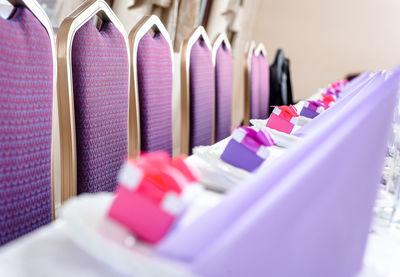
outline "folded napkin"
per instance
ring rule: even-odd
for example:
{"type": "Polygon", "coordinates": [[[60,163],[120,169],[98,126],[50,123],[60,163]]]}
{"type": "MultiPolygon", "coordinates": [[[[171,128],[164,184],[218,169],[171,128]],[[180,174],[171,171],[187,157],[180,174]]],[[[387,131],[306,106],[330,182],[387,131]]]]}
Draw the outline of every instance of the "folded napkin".
{"type": "Polygon", "coordinates": [[[165,152],[144,153],[138,160],[128,160],[122,167],[118,178],[119,186],[116,192],[116,196],[108,213],[108,216],[128,228],[139,238],[150,243],[156,243],[165,235],[178,215],[183,211],[184,205],[182,198],[182,194],[185,187],[199,181],[199,175],[197,171],[187,165],[184,161],[184,155],[173,159],[165,152]]]}
{"type": "Polygon", "coordinates": [[[249,127],[240,127],[233,130],[232,137],[221,156],[222,160],[234,166],[251,172],[257,169],[264,161],[268,157],[269,153],[268,147],[276,145],[274,141],[266,129],[257,131],[249,127]]]}

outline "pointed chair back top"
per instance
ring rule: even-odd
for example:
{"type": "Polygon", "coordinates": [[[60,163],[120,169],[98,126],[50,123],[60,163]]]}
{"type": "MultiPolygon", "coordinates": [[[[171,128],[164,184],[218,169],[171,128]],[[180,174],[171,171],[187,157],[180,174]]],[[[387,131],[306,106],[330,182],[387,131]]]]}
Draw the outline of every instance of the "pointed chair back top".
{"type": "Polygon", "coordinates": [[[269,110],[270,85],[269,78],[270,80],[269,67],[267,56],[267,52],[263,43],[259,43],[256,49],[256,53],[258,53],[258,63],[260,75],[259,96],[260,103],[259,112],[260,113],[258,118],[263,119],[267,119],[269,110]]]}
{"type": "Polygon", "coordinates": [[[232,103],[233,85],[233,64],[231,46],[225,33],[220,33],[213,43],[212,58],[215,70],[215,141],[217,142],[227,137],[231,134],[232,103]]]}
{"type": "Polygon", "coordinates": [[[56,95],[56,57],[54,37],[50,21],[39,4],[33,0],[10,1],[14,8],[8,19],[0,19],[0,132],[0,246],[37,228],[50,222],[54,213],[53,195],[54,169],[54,156],[53,149],[56,129],[54,117],[56,113],[55,99],[56,95]]]}
{"type": "Polygon", "coordinates": [[[172,155],[173,141],[172,125],[173,123],[172,113],[173,81],[173,50],[171,40],[168,32],[157,16],[153,15],[144,17],[133,29],[129,34],[130,50],[132,56],[131,69],[131,94],[136,100],[132,104],[134,108],[133,114],[138,117],[134,122],[136,126],[135,148],[134,152],[138,154],[141,150],[146,152],[153,151],[162,150],[166,151],[172,155]],[[148,32],[153,31],[153,35],[148,32]]]}
{"type": "Polygon", "coordinates": [[[61,23],[57,38],[59,79],[58,84],[60,115],[61,165],[61,197],[63,201],[81,192],[112,191],[116,185],[119,167],[128,154],[133,155],[134,135],[133,125],[134,117],[132,113],[128,114],[128,109],[132,110],[133,98],[129,96],[129,48],[127,36],[122,25],[108,5],[102,0],[90,0],[85,2],[80,6],[61,23]],[[99,31],[91,19],[96,15],[103,21],[99,31]]]}
{"type": "Polygon", "coordinates": [[[214,69],[212,61],[212,48],[208,37],[203,27],[199,25],[183,42],[181,48],[181,143],[181,152],[187,154],[191,154],[194,147],[202,145],[209,145],[213,143],[214,132],[215,86],[215,82],[214,69]]]}

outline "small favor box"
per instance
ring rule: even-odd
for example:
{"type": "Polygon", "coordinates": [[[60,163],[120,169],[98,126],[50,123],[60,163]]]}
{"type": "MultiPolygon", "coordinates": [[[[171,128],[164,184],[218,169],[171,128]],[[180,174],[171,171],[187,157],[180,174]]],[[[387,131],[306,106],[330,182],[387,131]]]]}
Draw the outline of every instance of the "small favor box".
{"type": "Polygon", "coordinates": [[[325,110],[329,108],[329,107],[333,105],[336,100],[336,98],[333,94],[329,94],[323,93],[322,95],[321,93],[321,98],[317,101],[320,103],[324,106],[325,110]]]}
{"type": "Polygon", "coordinates": [[[287,106],[276,106],[271,114],[271,115],[268,120],[266,126],[272,129],[289,134],[290,134],[294,127],[296,123],[299,116],[295,107],[291,105],[287,106]]]}
{"type": "Polygon", "coordinates": [[[250,172],[255,171],[264,161],[268,157],[269,151],[268,147],[276,145],[274,141],[266,129],[257,131],[249,127],[239,127],[234,130],[230,140],[220,158],[227,163],[250,172]]]}
{"type": "Polygon", "coordinates": [[[304,116],[304,117],[312,119],[319,115],[320,113],[324,111],[324,106],[323,104],[316,101],[306,100],[308,101],[305,101],[304,105],[301,111],[300,116],[304,116]]]}
{"type": "Polygon", "coordinates": [[[119,186],[116,192],[116,196],[108,212],[108,216],[126,227],[136,236],[140,239],[150,243],[156,243],[164,237],[178,216],[184,210],[184,202],[182,198],[183,189],[188,185],[198,181],[199,174],[184,163],[184,159],[183,155],[175,159],[171,159],[169,155],[164,152],[152,152],[154,153],[145,154],[137,160],[128,160],[122,167],[118,178],[119,186]]]}

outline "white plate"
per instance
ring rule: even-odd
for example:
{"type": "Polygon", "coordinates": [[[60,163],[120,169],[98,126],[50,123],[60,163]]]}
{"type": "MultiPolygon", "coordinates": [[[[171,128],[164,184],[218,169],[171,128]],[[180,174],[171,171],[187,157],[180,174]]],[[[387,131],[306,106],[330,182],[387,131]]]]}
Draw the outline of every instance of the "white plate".
{"type": "MultiPolygon", "coordinates": [[[[297,143],[300,138],[293,135],[288,134],[266,127],[267,121],[268,120],[256,119],[251,119],[250,122],[255,128],[262,129],[266,129],[270,132],[272,137],[278,146],[286,148],[290,148],[292,146],[296,143],[297,143]]],[[[292,131],[292,133],[296,132],[301,126],[299,126],[295,125],[292,131]]]]}
{"type": "Polygon", "coordinates": [[[164,258],[157,255],[152,251],[152,247],[136,240],[127,229],[107,217],[106,215],[114,197],[112,193],[107,193],[88,194],[84,194],[70,200],[62,207],[61,214],[61,218],[66,221],[69,235],[74,242],[91,255],[101,261],[118,270],[131,276],[148,276],[155,277],[164,276],[168,277],[183,276],[195,276],[182,264],[164,258]]]}

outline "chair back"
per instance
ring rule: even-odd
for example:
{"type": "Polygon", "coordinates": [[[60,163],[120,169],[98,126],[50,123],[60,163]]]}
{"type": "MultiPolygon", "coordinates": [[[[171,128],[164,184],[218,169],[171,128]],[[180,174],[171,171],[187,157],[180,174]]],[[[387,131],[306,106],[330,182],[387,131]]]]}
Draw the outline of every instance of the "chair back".
{"type": "Polygon", "coordinates": [[[172,113],[173,81],[173,50],[171,40],[168,32],[157,16],[153,15],[144,17],[134,28],[129,35],[130,50],[132,54],[131,71],[131,95],[134,95],[139,104],[139,113],[134,112],[134,114],[139,114],[139,121],[135,140],[140,142],[138,149],[135,149],[135,153],[142,151],[148,152],[162,150],[166,151],[172,155],[173,145],[173,137],[172,126],[173,122],[172,113]],[[148,33],[153,30],[153,34],[148,33]]]}
{"type": "Polygon", "coordinates": [[[181,152],[187,154],[191,154],[194,147],[202,145],[209,145],[213,143],[214,130],[215,88],[215,82],[214,69],[212,61],[212,50],[210,42],[206,33],[203,27],[199,26],[183,41],[181,49],[181,144],[181,152]]]}
{"type": "Polygon", "coordinates": [[[257,48],[253,40],[250,44],[247,56],[247,61],[245,69],[245,78],[244,121],[245,126],[249,124],[250,119],[266,119],[268,115],[269,95],[269,69],[266,57],[266,50],[261,42],[257,48]]]}
{"type": "Polygon", "coordinates": [[[52,147],[55,131],[53,116],[55,109],[56,59],[52,28],[49,19],[39,4],[33,0],[8,1],[15,7],[8,19],[0,18],[0,149],[0,246],[45,224],[51,222],[54,211],[52,186],[53,182],[53,151],[52,147]]]}
{"type": "Polygon", "coordinates": [[[85,192],[113,191],[117,184],[117,174],[122,163],[128,154],[132,155],[133,141],[133,131],[131,127],[132,115],[128,113],[133,100],[129,95],[129,80],[130,76],[128,42],[123,26],[116,17],[109,6],[102,0],[90,0],[85,2],[68,17],[61,24],[57,38],[59,78],[58,85],[60,116],[61,163],[61,197],[63,201],[77,194],[85,192]],[[102,23],[99,31],[91,19],[97,15],[102,23]]]}
{"type": "Polygon", "coordinates": [[[231,134],[232,101],[233,88],[232,90],[233,82],[233,63],[232,59],[231,46],[225,34],[221,32],[217,37],[213,45],[212,56],[215,69],[215,143],[227,137],[231,134]]]}

